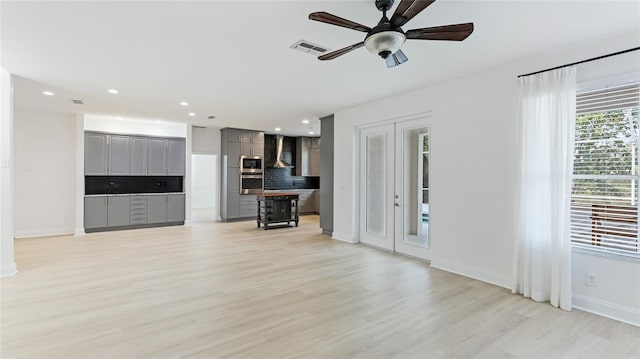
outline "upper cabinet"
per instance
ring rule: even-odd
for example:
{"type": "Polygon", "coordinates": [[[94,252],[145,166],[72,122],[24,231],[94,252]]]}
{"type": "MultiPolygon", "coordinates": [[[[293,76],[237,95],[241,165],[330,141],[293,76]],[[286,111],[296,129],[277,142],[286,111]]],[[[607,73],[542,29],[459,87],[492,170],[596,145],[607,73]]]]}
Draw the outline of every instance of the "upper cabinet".
{"type": "Polygon", "coordinates": [[[164,175],[181,176],[185,175],[186,147],[185,138],[163,138],[109,134],[85,132],[85,175],[164,175]]]}
{"type": "Polygon", "coordinates": [[[167,175],[167,140],[162,138],[149,138],[148,163],[148,175],[167,175]]]}
{"type": "Polygon", "coordinates": [[[174,175],[181,176],[185,174],[186,143],[184,139],[167,139],[167,175],[174,175]]]}
{"type": "Polygon", "coordinates": [[[149,139],[146,137],[136,137],[132,136],[130,139],[130,175],[147,175],[148,171],[148,149],[149,139]]]}
{"type": "Polygon", "coordinates": [[[129,166],[130,156],[129,145],[130,137],[121,135],[109,135],[108,147],[109,151],[108,162],[108,175],[130,175],[130,170],[129,166]]]}
{"type": "Polygon", "coordinates": [[[296,176],[320,176],[320,137],[298,137],[296,145],[296,163],[295,170],[296,176]]]}
{"type": "Polygon", "coordinates": [[[228,167],[239,167],[239,158],[241,155],[250,156],[264,156],[264,132],[229,128],[225,128],[221,131],[223,139],[223,143],[226,143],[226,151],[224,148],[222,153],[228,155],[228,167]]]}
{"type": "Polygon", "coordinates": [[[107,149],[108,135],[95,133],[86,133],[85,136],[85,162],[84,160],[85,175],[107,175],[107,160],[108,156],[107,149]]]}

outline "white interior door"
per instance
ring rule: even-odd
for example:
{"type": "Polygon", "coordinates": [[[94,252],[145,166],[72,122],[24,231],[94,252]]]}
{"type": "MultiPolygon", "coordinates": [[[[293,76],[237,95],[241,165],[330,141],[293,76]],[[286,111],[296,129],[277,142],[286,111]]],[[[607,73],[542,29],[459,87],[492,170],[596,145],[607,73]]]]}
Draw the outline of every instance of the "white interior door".
{"type": "Polygon", "coordinates": [[[429,226],[430,221],[429,200],[429,174],[430,134],[429,129],[424,120],[416,120],[396,123],[395,134],[395,225],[394,247],[396,252],[424,259],[430,259],[429,226]]]}
{"type": "Polygon", "coordinates": [[[362,129],[360,133],[360,197],[359,201],[360,215],[359,221],[360,225],[360,241],[364,243],[392,251],[394,250],[394,131],[394,125],[390,124],[372,128],[362,129]]]}
{"type": "Polygon", "coordinates": [[[430,259],[430,237],[429,178],[430,132],[425,120],[421,119],[363,129],[360,132],[359,204],[360,212],[360,242],[422,259],[430,259]]]}

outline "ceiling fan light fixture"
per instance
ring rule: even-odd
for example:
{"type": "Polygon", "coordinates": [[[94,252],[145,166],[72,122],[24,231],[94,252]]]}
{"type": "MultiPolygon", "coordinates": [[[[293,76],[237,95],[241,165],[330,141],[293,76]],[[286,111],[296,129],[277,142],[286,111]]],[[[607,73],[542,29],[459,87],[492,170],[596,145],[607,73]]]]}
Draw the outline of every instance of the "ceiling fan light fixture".
{"type": "Polygon", "coordinates": [[[374,33],[367,37],[364,41],[365,46],[370,53],[386,58],[390,55],[395,54],[399,50],[406,40],[405,34],[399,31],[390,30],[374,33]]]}
{"type": "Polygon", "coordinates": [[[396,52],[396,53],[389,56],[385,59],[387,67],[389,68],[398,66],[408,61],[408,59],[401,49],[396,52]]]}

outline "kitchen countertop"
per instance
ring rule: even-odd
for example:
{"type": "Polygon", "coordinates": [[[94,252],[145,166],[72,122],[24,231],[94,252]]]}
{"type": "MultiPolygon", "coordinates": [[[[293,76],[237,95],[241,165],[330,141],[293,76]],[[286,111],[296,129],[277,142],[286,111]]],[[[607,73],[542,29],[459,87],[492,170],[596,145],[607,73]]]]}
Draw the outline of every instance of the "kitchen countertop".
{"type": "Polygon", "coordinates": [[[299,193],[285,192],[268,192],[270,193],[266,193],[258,194],[258,197],[269,197],[288,196],[299,196],[299,193]]]}
{"type": "Polygon", "coordinates": [[[84,195],[84,197],[92,197],[111,196],[136,196],[157,195],[178,194],[185,194],[185,192],[158,192],[156,193],[136,193],[116,194],[102,194],[84,195]]]}

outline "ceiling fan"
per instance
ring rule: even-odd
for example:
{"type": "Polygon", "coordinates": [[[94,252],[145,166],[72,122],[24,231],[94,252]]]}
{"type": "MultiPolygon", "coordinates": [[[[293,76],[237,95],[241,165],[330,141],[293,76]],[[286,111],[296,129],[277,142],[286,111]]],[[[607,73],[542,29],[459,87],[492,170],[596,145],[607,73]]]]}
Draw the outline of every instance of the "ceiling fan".
{"type": "Polygon", "coordinates": [[[378,10],[383,12],[383,16],[376,26],[371,28],[349,20],[324,12],[314,12],[309,15],[309,19],[368,33],[363,41],[329,53],[319,56],[318,60],[331,60],[364,46],[373,54],[381,56],[386,61],[387,67],[395,67],[409,60],[400,48],[406,40],[434,40],[461,41],[466,39],[473,31],[474,27],[473,23],[466,23],[409,30],[405,32],[401,27],[433,3],[436,0],[401,0],[390,20],[386,13],[394,5],[394,0],[376,0],[375,5],[378,10]]]}

